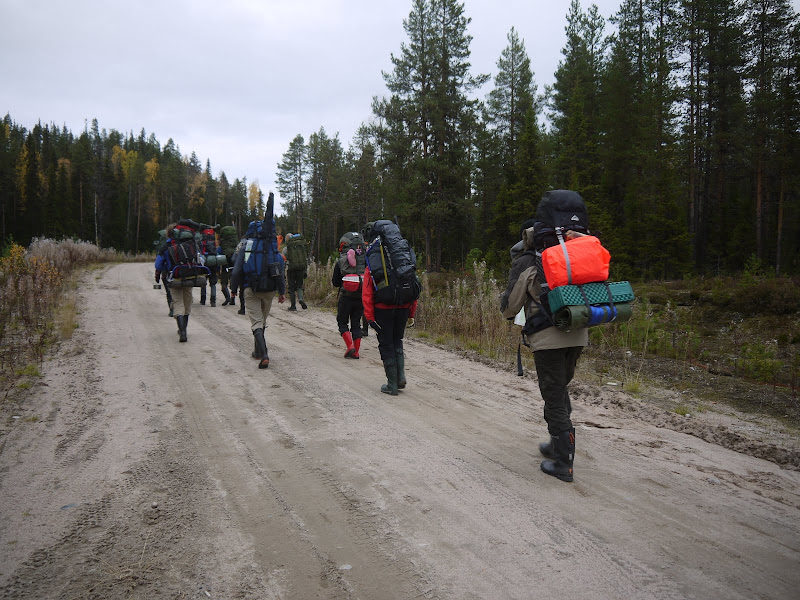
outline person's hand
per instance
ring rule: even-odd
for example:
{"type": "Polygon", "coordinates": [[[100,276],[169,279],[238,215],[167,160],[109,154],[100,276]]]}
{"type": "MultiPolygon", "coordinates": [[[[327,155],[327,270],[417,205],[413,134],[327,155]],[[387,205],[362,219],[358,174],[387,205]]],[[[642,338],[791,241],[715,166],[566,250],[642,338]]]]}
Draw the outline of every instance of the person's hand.
{"type": "Polygon", "coordinates": [[[278,302],[280,303],[284,303],[286,298],[285,294],[280,294],[278,298],[278,302]]]}
{"type": "Polygon", "coordinates": [[[414,328],[415,326],[415,319],[412,317],[411,316],[408,320],[407,324],[407,328],[414,328]]]}
{"type": "Polygon", "coordinates": [[[377,332],[377,331],[381,331],[381,327],[379,325],[376,321],[373,320],[368,322],[371,327],[377,332]]]}
{"type": "Polygon", "coordinates": [[[155,270],[155,282],[158,283],[159,283],[161,275],[161,273],[159,270],[155,270]]]}

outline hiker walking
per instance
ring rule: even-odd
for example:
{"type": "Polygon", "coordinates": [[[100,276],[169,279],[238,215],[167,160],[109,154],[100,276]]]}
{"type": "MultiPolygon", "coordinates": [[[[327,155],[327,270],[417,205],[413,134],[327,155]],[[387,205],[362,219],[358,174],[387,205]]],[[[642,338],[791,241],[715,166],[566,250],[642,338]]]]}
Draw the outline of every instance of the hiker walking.
{"type": "Polygon", "coordinates": [[[301,234],[295,234],[287,233],[286,238],[286,242],[283,252],[287,265],[287,274],[290,303],[288,310],[293,311],[297,310],[295,300],[297,299],[303,309],[307,309],[307,305],[304,299],[304,280],[307,276],[308,260],[308,253],[306,241],[301,234]]]}
{"type": "Polygon", "coordinates": [[[401,235],[398,226],[387,219],[374,222],[368,238],[375,240],[367,247],[367,265],[364,272],[362,288],[362,300],[366,319],[376,332],[379,350],[387,380],[381,387],[381,392],[395,396],[399,390],[406,388],[405,361],[403,342],[404,333],[407,325],[413,327],[421,286],[416,274],[416,256],[406,240],[401,235]]]}
{"type": "Polygon", "coordinates": [[[172,288],[175,317],[178,327],[179,342],[184,342],[188,341],[187,328],[193,300],[192,290],[205,284],[209,271],[207,267],[200,265],[197,261],[200,248],[196,240],[200,226],[190,220],[186,219],[167,229],[167,239],[163,249],[155,259],[156,280],[163,271],[168,271],[166,285],[172,288]]]}
{"type": "MultiPolygon", "coordinates": [[[[221,250],[217,242],[218,233],[220,226],[203,225],[202,236],[202,251],[204,256],[205,264],[209,269],[208,286],[210,289],[210,307],[216,307],[216,285],[219,280],[221,266],[227,261],[221,255],[221,250]]],[[[205,306],[207,295],[206,287],[205,285],[200,288],[201,295],[200,298],[200,304],[205,306]]]]}
{"type": "MultiPolygon", "coordinates": [[[[174,317],[174,313],[173,300],[170,288],[166,283],[169,272],[167,268],[166,262],[161,260],[161,271],[156,265],[155,281],[158,285],[162,280],[169,309],[168,317],[174,317]]],[[[172,223],[166,228],[158,232],[160,239],[154,243],[156,250],[157,257],[165,250],[168,236],[166,231],[174,229],[175,223],[172,223]]],[[[156,262],[158,263],[158,258],[156,262]]]]}
{"type": "Polygon", "coordinates": [[[546,459],[541,462],[541,471],[564,481],[573,481],[573,466],[575,450],[575,429],[570,418],[571,402],[567,387],[574,375],[578,359],[588,342],[588,327],[580,327],[565,331],[555,326],[543,291],[547,290],[547,282],[541,270],[541,252],[547,247],[559,244],[554,229],[563,229],[563,237],[571,239],[588,231],[588,219],[584,202],[577,192],[566,190],[553,190],[545,194],[537,209],[536,218],[523,224],[521,241],[512,248],[512,264],[507,288],[501,295],[500,310],[507,319],[514,319],[524,306],[526,322],[523,332],[523,341],[533,352],[539,388],[544,401],[544,416],[551,439],[539,445],[540,452],[546,459]],[[559,223],[555,213],[565,215],[566,222],[559,223]]]}
{"type": "Polygon", "coordinates": [[[254,349],[252,357],[259,359],[259,369],[266,369],[269,365],[269,358],[265,335],[266,322],[269,314],[273,299],[277,293],[279,304],[285,301],[286,286],[284,278],[284,263],[282,255],[278,252],[274,229],[273,211],[274,207],[274,195],[270,192],[267,207],[267,213],[263,221],[253,221],[249,224],[242,247],[237,252],[237,257],[231,275],[231,284],[234,290],[241,285],[244,290],[242,297],[249,306],[248,314],[254,339],[254,349]]]}
{"type": "Polygon", "coordinates": [[[340,240],[339,249],[340,257],[335,264],[332,276],[332,286],[339,288],[337,307],[337,322],[340,334],[346,345],[345,358],[358,359],[362,335],[361,321],[364,312],[362,300],[362,283],[366,265],[365,246],[363,238],[359,232],[351,232],[345,234],[340,240]]]}
{"type": "MultiPolygon", "coordinates": [[[[233,280],[231,275],[231,284],[230,295],[231,297],[230,304],[235,305],[236,296],[239,295],[240,303],[240,307],[237,312],[242,315],[246,314],[246,309],[244,293],[244,284],[243,280],[239,280],[236,284],[233,280]]],[[[246,244],[247,238],[245,237],[240,240],[232,256],[231,263],[231,274],[240,253],[246,244]]]]}
{"type": "Polygon", "coordinates": [[[225,256],[225,264],[220,267],[220,287],[225,300],[221,306],[234,305],[235,301],[231,296],[229,291],[230,273],[234,264],[233,257],[237,247],[239,239],[236,227],[232,225],[221,227],[219,234],[219,246],[221,254],[225,256]]]}

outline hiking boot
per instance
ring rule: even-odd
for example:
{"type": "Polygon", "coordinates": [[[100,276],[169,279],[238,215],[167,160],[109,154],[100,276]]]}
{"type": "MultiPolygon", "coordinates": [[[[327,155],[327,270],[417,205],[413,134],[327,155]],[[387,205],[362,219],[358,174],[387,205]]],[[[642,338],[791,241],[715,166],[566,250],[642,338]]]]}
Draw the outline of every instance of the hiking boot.
{"type": "Polygon", "coordinates": [[[557,436],[553,437],[552,441],[555,458],[554,460],[545,460],[541,462],[541,470],[545,473],[553,476],[563,481],[569,482],[573,482],[573,467],[575,448],[575,428],[563,431],[557,436]]]}
{"type": "Polygon", "coordinates": [[[290,311],[297,311],[295,304],[291,304],[288,309],[290,311]]]}
{"type": "Polygon", "coordinates": [[[395,355],[397,366],[397,385],[398,389],[404,389],[407,383],[406,378],[404,371],[404,353],[402,349],[398,349],[400,350],[396,350],[395,355]]]}
{"type": "Polygon", "coordinates": [[[308,307],[304,300],[303,293],[303,289],[300,289],[297,291],[298,301],[304,310],[308,308],[308,307]]]}
{"type": "Polygon", "coordinates": [[[181,315],[176,317],[178,323],[179,331],[179,342],[188,342],[187,333],[188,315],[181,315]]]}
{"type": "Polygon", "coordinates": [[[351,332],[347,331],[342,333],[341,336],[346,343],[347,349],[344,355],[345,358],[358,358],[355,356],[356,352],[351,332]]]}
{"type": "Polygon", "coordinates": [[[260,369],[264,369],[268,368],[269,364],[268,350],[266,344],[264,336],[264,330],[260,328],[253,331],[253,333],[258,354],[259,361],[258,368],[260,369]]]}
{"type": "Polygon", "coordinates": [[[237,311],[238,314],[245,315],[246,313],[245,307],[244,306],[240,306],[242,307],[237,311]]]}
{"type": "Polygon", "coordinates": [[[360,350],[361,338],[358,338],[353,340],[354,347],[355,351],[352,357],[352,358],[357,359],[361,358],[359,354],[360,350]]]}
{"type": "Polygon", "coordinates": [[[226,300],[222,303],[222,306],[227,306],[225,305],[231,304],[231,299],[230,294],[227,288],[223,287],[221,290],[226,300]]]}
{"type": "Polygon", "coordinates": [[[394,396],[398,396],[397,371],[397,364],[395,358],[391,358],[383,361],[384,368],[387,379],[387,384],[383,384],[381,387],[381,392],[394,396]]]}
{"type": "Polygon", "coordinates": [[[236,303],[235,300],[236,299],[234,295],[231,295],[229,304],[232,306],[235,306],[236,303]]]}
{"type": "Polygon", "coordinates": [[[174,308],[172,307],[170,307],[169,313],[169,317],[174,317],[174,308]]]}
{"type": "Polygon", "coordinates": [[[539,443],[539,450],[541,455],[547,458],[552,459],[556,458],[554,447],[556,436],[551,436],[550,442],[543,442],[539,443]]]}

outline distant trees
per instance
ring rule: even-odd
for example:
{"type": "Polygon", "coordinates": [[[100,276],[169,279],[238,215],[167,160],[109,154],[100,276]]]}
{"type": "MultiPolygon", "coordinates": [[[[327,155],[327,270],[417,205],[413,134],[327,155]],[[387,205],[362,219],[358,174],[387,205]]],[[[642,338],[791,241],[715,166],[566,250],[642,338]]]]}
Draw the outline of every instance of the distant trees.
{"type": "Polygon", "coordinates": [[[215,180],[208,159],[204,170],[195,152],[186,158],[171,139],[162,147],[154,135],[146,136],[143,129],[136,138],[132,133],[126,136],[115,130],[101,130],[96,119],[77,138],[65,127],[37,124],[29,130],[14,121],[7,114],[0,123],[0,225],[3,241],[12,239],[25,244],[34,236],[70,237],[89,240],[107,247],[137,252],[151,248],[157,231],[180,218],[190,218],[207,223],[234,223],[241,229],[243,222],[259,213],[247,205],[247,187],[238,180],[231,187],[223,171],[215,180]]]}

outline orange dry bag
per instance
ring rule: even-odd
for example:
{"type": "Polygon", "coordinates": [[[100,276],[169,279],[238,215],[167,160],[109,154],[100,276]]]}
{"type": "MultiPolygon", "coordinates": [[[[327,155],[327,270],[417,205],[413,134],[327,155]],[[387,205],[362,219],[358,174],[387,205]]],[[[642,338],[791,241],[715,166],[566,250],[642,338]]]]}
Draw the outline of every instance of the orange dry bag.
{"type": "Polygon", "coordinates": [[[570,284],[577,285],[594,282],[601,282],[607,280],[609,274],[610,254],[601,244],[597,237],[586,235],[550,247],[542,252],[542,267],[548,286],[552,289],[556,287],[570,284]]]}

